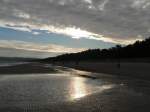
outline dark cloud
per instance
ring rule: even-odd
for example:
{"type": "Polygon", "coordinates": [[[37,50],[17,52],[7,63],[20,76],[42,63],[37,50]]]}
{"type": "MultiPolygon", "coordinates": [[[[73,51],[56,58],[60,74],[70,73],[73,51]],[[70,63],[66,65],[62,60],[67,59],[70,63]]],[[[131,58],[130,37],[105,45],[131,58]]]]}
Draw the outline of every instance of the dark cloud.
{"type": "Polygon", "coordinates": [[[103,37],[108,38],[114,40],[114,41],[119,40],[119,42],[122,42],[126,40],[128,41],[132,41],[139,38],[144,38],[149,36],[150,34],[150,1],[148,0],[1,0],[0,3],[0,17],[1,25],[3,22],[3,25],[10,22],[15,25],[17,24],[25,26],[32,25],[40,28],[41,25],[49,26],[53,26],[58,28],[71,27],[75,27],[91,32],[95,34],[103,35],[103,37]]]}

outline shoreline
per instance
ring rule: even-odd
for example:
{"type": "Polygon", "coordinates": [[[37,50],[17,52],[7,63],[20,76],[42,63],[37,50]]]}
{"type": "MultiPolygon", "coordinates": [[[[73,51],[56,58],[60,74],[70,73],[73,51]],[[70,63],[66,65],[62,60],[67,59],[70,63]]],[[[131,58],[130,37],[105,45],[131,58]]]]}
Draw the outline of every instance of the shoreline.
{"type": "Polygon", "coordinates": [[[57,66],[67,67],[79,70],[87,71],[88,72],[99,73],[108,74],[116,76],[122,76],[120,77],[124,76],[127,77],[143,79],[150,80],[150,63],[139,62],[133,63],[135,62],[121,62],[118,68],[118,63],[116,62],[81,62],[77,64],[74,62],[65,62],[61,63],[60,62],[53,64],[57,66]]]}
{"type": "Polygon", "coordinates": [[[57,73],[58,71],[52,67],[46,66],[44,65],[46,64],[38,63],[29,63],[25,64],[21,64],[12,66],[6,66],[0,67],[0,75],[7,74],[28,74],[37,73],[35,74],[40,73],[57,73]]]}
{"type": "MultiPolygon", "coordinates": [[[[149,95],[150,91],[149,86],[150,82],[135,80],[127,79],[121,80],[116,79],[115,75],[111,77],[108,75],[98,73],[98,74],[93,73],[89,73],[85,71],[82,71],[60,66],[43,63],[29,63],[31,64],[26,64],[15,66],[8,67],[11,69],[16,69],[20,68],[24,68],[23,71],[38,70],[35,72],[44,71],[48,71],[53,68],[64,71],[66,74],[84,77],[83,75],[85,74],[85,78],[90,78],[89,76],[99,76],[99,80],[81,80],[77,78],[77,80],[70,80],[70,78],[57,78],[49,75],[45,77],[42,73],[39,77],[35,75],[33,77],[27,76],[21,76],[12,78],[11,76],[7,76],[1,79],[1,99],[2,104],[0,108],[0,111],[5,112],[11,111],[12,112],[18,112],[22,111],[35,112],[35,111],[42,112],[61,112],[59,111],[66,112],[89,112],[93,111],[97,112],[101,111],[106,112],[118,111],[119,112],[123,111],[126,112],[132,112],[136,110],[136,112],[140,112],[149,110],[150,99],[149,95]],[[83,94],[86,90],[85,96],[74,99],[68,100],[61,100],[64,98],[68,98],[73,93],[78,95],[78,90],[80,95],[83,91],[83,94]],[[88,87],[92,89],[92,93],[89,92],[88,87]],[[95,87],[97,91],[93,91],[93,87],[95,87]],[[61,99],[56,102],[55,98],[61,99]],[[59,90],[58,93],[52,92],[54,91],[58,92],[55,90],[59,90]],[[62,96],[57,98],[57,95],[62,96]],[[64,92],[67,95],[63,95],[64,92]]],[[[0,66],[0,72],[2,69],[0,66]]],[[[60,74],[60,76],[64,73],[60,74]]],[[[76,77],[72,78],[76,79],[76,77]]]]}
{"type": "Polygon", "coordinates": [[[74,62],[62,62],[64,63],[59,62],[54,64],[48,63],[33,62],[31,63],[23,64],[19,65],[3,67],[0,67],[0,75],[11,74],[31,74],[36,73],[34,74],[47,73],[60,73],[61,71],[71,70],[70,68],[81,71],[90,72],[91,72],[89,76],[88,72],[87,74],[79,74],[81,73],[77,74],[82,77],[94,79],[100,78],[102,74],[108,76],[106,75],[114,76],[119,78],[124,77],[135,78],[139,79],[150,80],[150,63],[132,63],[126,62],[120,63],[120,65],[118,68],[118,64],[115,62],[81,62],[77,64],[74,62]],[[65,70],[64,69],[66,67],[68,68],[65,70]],[[58,67],[61,66],[61,68],[58,67]]]}

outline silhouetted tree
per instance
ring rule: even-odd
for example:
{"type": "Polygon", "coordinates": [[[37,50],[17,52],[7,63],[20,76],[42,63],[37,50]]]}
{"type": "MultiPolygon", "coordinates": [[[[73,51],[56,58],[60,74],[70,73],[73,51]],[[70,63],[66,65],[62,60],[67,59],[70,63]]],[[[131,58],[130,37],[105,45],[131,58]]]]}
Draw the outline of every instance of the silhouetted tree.
{"type": "Polygon", "coordinates": [[[82,52],[76,53],[65,54],[50,58],[45,59],[45,61],[49,61],[53,62],[58,61],[73,61],[78,62],[83,60],[84,62],[84,60],[88,61],[93,60],[104,60],[111,59],[115,60],[119,59],[119,62],[121,58],[150,58],[150,38],[148,38],[142,41],[137,41],[133,44],[128,45],[123,47],[121,45],[117,45],[114,47],[107,49],[90,49],[82,52]]]}

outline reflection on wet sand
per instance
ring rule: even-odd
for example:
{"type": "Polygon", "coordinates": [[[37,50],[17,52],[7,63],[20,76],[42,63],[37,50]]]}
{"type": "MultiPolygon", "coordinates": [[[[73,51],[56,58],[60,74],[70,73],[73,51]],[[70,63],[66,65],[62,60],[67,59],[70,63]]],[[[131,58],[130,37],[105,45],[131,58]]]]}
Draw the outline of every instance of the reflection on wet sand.
{"type": "Polygon", "coordinates": [[[72,91],[71,89],[72,93],[71,91],[71,97],[72,99],[76,99],[86,96],[88,94],[87,89],[85,83],[83,83],[85,79],[79,77],[75,77],[72,82],[72,91]]]}
{"type": "Polygon", "coordinates": [[[79,99],[86,96],[91,94],[99,92],[98,93],[105,91],[103,90],[107,90],[110,89],[114,87],[115,86],[111,84],[107,85],[96,85],[98,86],[94,85],[96,86],[94,87],[89,84],[85,82],[88,81],[84,78],[79,77],[75,77],[71,83],[71,85],[70,89],[71,87],[70,92],[71,94],[70,95],[72,100],[75,99],[79,99]]]}

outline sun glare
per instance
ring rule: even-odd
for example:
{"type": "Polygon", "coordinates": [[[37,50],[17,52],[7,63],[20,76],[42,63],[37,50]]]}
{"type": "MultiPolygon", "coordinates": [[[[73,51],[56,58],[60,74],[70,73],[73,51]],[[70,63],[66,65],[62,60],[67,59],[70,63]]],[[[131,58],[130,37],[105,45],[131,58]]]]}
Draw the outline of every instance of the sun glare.
{"type": "Polygon", "coordinates": [[[112,84],[108,85],[110,84],[106,85],[96,86],[93,88],[94,87],[90,85],[86,85],[88,84],[84,82],[88,80],[80,77],[75,77],[72,82],[71,87],[70,85],[71,89],[70,87],[71,96],[70,96],[72,101],[72,98],[74,100],[75,99],[79,99],[91,94],[93,94],[99,92],[100,93],[106,90],[108,90],[115,87],[116,86],[112,84]]]}
{"type": "Polygon", "coordinates": [[[77,28],[68,28],[64,29],[65,33],[71,36],[73,37],[71,38],[75,38],[78,39],[84,37],[88,37],[92,35],[93,34],[87,31],[83,30],[82,30],[79,28],[75,29],[77,28]]]}
{"type": "Polygon", "coordinates": [[[73,99],[78,99],[87,95],[87,92],[86,87],[84,82],[83,84],[84,79],[77,77],[73,80],[72,88],[72,92],[71,97],[73,99]]]}
{"type": "Polygon", "coordinates": [[[46,26],[46,30],[48,28],[48,31],[57,33],[67,35],[72,37],[73,38],[79,39],[80,38],[85,37],[89,37],[93,35],[94,34],[85,30],[83,30],[79,28],[73,27],[59,28],[51,26],[47,27],[46,26]]]}

